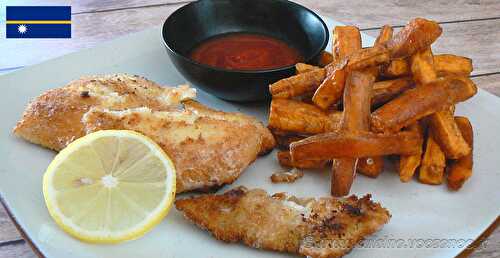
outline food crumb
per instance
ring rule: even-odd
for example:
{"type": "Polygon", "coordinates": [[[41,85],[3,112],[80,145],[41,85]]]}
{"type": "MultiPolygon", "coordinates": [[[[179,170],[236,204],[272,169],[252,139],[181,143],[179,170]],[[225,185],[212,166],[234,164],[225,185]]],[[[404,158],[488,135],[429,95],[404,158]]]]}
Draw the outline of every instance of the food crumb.
{"type": "Polygon", "coordinates": [[[298,179],[303,177],[304,173],[300,170],[293,168],[292,170],[288,171],[282,171],[273,173],[270,178],[273,183],[292,183],[296,181],[298,179]]]}

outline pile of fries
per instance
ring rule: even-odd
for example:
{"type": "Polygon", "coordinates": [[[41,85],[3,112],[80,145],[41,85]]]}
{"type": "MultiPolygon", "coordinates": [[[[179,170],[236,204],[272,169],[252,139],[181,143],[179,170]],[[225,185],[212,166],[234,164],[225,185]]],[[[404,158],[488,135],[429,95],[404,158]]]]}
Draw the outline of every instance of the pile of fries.
{"type": "Polygon", "coordinates": [[[477,93],[477,87],[469,78],[472,68],[472,61],[467,58],[449,54],[433,55],[431,45],[442,33],[441,27],[435,22],[417,17],[393,36],[393,29],[387,25],[383,27],[373,47],[362,48],[359,28],[352,26],[337,26],[334,30],[332,54],[324,52],[317,66],[300,63],[296,65],[297,74],[274,83],[269,88],[273,98],[270,109],[269,126],[282,149],[276,156],[282,166],[301,168],[321,168],[331,164],[332,170],[331,193],[335,196],[343,196],[348,194],[357,172],[370,177],[376,177],[383,171],[384,156],[399,157],[398,170],[401,182],[409,182],[418,169],[418,181],[427,184],[442,184],[446,176],[448,188],[457,191],[472,174],[472,126],[467,118],[454,116],[455,104],[465,101],[477,93]]]}

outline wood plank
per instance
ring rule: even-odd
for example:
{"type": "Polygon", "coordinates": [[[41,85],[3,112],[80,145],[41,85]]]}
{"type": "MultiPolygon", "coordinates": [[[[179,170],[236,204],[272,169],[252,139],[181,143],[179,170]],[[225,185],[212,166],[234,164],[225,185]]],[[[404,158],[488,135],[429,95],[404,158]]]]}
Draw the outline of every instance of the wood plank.
{"type": "MultiPolygon", "coordinates": [[[[13,241],[21,239],[20,235],[17,231],[15,227],[8,216],[2,205],[0,205],[0,244],[6,242],[13,241]]],[[[1,255],[0,255],[0,257],[6,257],[1,255]]]]}
{"type": "Polygon", "coordinates": [[[9,258],[37,258],[37,257],[31,248],[23,241],[24,242],[20,242],[13,244],[8,245],[0,246],[0,257],[9,258]]]}
{"type": "MultiPolygon", "coordinates": [[[[476,77],[472,79],[476,84],[479,87],[499,97],[500,97],[500,74],[493,74],[495,75],[482,76],[476,77]]],[[[500,243],[500,236],[498,239],[500,243]]]]}
{"type": "Polygon", "coordinates": [[[445,0],[423,1],[401,0],[377,1],[355,0],[344,1],[342,0],[293,0],[296,2],[315,10],[334,19],[363,28],[371,28],[380,27],[386,24],[395,25],[404,25],[409,20],[415,17],[426,17],[441,22],[457,21],[475,19],[482,19],[500,16],[500,1],[494,0],[459,0],[453,1],[445,0]]]}
{"type": "MultiPolygon", "coordinates": [[[[495,20],[477,21],[456,23],[446,24],[442,24],[443,32],[442,36],[433,44],[433,50],[435,54],[444,53],[448,53],[465,56],[473,59],[473,64],[474,68],[473,75],[500,72],[500,41],[497,39],[500,39],[500,19],[495,20]]],[[[379,34],[379,29],[374,30],[366,30],[363,32],[375,37],[379,34]]]]}

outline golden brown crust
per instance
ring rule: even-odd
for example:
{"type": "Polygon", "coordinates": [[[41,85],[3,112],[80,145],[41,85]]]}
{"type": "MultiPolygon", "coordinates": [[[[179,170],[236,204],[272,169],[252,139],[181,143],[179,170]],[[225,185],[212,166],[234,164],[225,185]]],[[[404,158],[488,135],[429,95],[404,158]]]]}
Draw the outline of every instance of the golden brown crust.
{"type": "Polygon", "coordinates": [[[307,199],[299,198],[282,193],[271,196],[261,189],[247,190],[244,186],[229,191],[221,195],[207,195],[175,201],[176,208],[182,212],[186,218],[190,220],[203,229],[207,230],[217,239],[228,242],[242,242],[247,245],[256,248],[293,253],[314,257],[340,257],[351,250],[353,246],[365,237],[379,230],[390,218],[389,212],[378,204],[371,201],[369,195],[359,199],[354,196],[342,199],[331,198],[307,199]],[[342,246],[334,245],[340,242],[346,244],[342,246]]]}
{"type": "Polygon", "coordinates": [[[175,88],[167,88],[140,77],[124,75],[83,78],[72,82],[62,88],[47,91],[30,103],[14,130],[16,135],[36,144],[58,151],[74,140],[88,133],[105,129],[126,129],[138,131],[154,139],[172,158],[177,168],[177,192],[215,187],[233,182],[248,165],[254,161],[259,153],[267,152],[275,146],[275,141],[270,131],[254,118],[238,113],[225,113],[208,108],[192,100],[184,101],[193,92],[186,86],[175,88]]]}

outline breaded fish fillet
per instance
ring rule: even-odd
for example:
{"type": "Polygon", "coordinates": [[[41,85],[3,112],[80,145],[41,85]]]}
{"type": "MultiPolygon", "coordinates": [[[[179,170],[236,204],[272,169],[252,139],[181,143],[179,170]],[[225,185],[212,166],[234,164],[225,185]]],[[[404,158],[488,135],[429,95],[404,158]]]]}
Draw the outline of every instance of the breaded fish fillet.
{"type": "Polygon", "coordinates": [[[161,86],[153,82],[137,76],[120,75],[83,78],[72,82],[64,87],[47,91],[30,103],[14,130],[15,135],[42,146],[58,151],[76,139],[94,131],[109,129],[124,129],[137,131],[155,140],[174,161],[177,171],[177,191],[181,192],[198,189],[203,190],[233,182],[247,166],[255,160],[258,154],[267,152],[274,147],[275,141],[270,131],[254,118],[240,113],[229,113],[213,110],[195,101],[196,91],[186,85],[175,88],[161,86]]]}
{"type": "Polygon", "coordinates": [[[372,202],[369,195],[359,199],[355,196],[340,199],[331,197],[302,199],[280,193],[270,196],[265,191],[260,189],[249,190],[240,186],[221,195],[205,195],[192,198],[177,200],[174,205],[190,220],[200,227],[207,230],[217,239],[228,242],[242,242],[251,247],[298,254],[313,257],[340,257],[348,252],[360,241],[365,237],[375,232],[388,222],[391,216],[388,211],[377,203],[372,202]]]}

